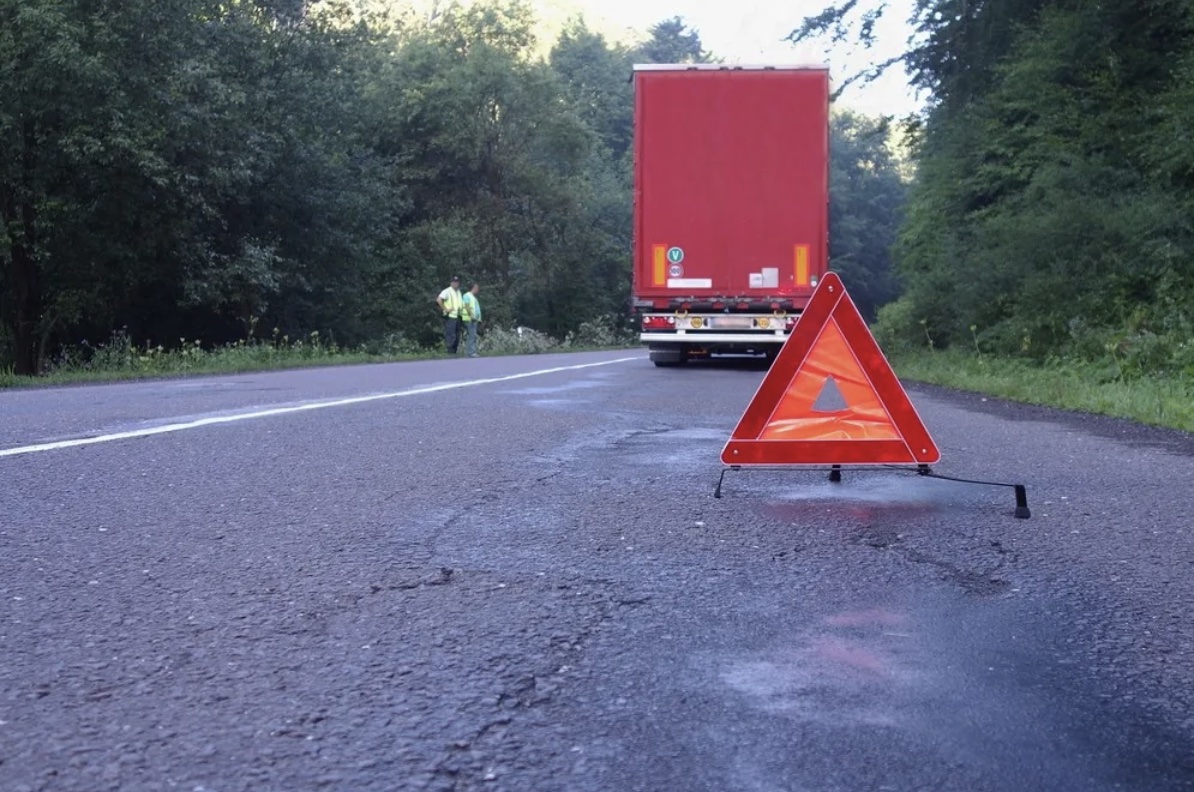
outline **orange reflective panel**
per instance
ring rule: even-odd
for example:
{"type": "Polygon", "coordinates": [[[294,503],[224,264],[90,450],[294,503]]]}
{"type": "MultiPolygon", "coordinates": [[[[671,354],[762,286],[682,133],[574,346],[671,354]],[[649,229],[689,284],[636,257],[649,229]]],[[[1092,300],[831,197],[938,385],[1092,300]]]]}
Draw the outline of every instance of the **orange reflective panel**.
{"type": "Polygon", "coordinates": [[[830,317],[758,438],[772,440],[827,440],[900,439],[900,435],[873,386],[859,364],[836,322],[830,317]],[[835,386],[846,406],[840,409],[827,410],[817,408],[827,390],[835,386]]]}
{"type": "Polygon", "coordinates": [[[666,254],[667,246],[658,244],[653,246],[653,285],[658,286],[662,286],[666,283],[667,263],[666,254]]]}

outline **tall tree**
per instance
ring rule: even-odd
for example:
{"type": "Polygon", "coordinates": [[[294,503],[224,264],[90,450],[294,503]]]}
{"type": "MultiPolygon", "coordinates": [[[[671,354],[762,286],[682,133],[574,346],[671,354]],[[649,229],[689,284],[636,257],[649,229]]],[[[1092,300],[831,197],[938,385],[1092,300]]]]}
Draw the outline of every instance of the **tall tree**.
{"type": "Polygon", "coordinates": [[[979,142],[984,210],[966,219],[975,232],[974,251],[962,259],[960,271],[991,273],[960,294],[963,320],[985,329],[999,347],[1044,356],[1068,347],[1078,326],[1125,326],[1151,315],[1150,324],[1163,318],[1155,311],[1155,289],[1191,252],[1188,226],[1171,194],[1160,188],[1150,172],[1144,146],[1153,129],[1151,109],[1173,79],[1167,52],[1190,47],[1190,29],[1178,4],[1158,4],[1143,21],[1126,5],[1110,5],[1080,14],[1064,8],[1048,8],[1001,66],[999,80],[974,113],[983,135],[979,142]],[[998,289],[1006,310],[993,316],[977,288],[982,282],[998,289]]]}
{"type": "Polygon", "coordinates": [[[21,373],[36,373],[52,330],[89,314],[105,318],[115,297],[141,283],[142,273],[134,267],[135,249],[146,243],[136,235],[143,219],[136,211],[169,176],[157,146],[165,131],[163,119],[171,111],[160,90],[155,90],[154,71],[164,63],[177,63],[186,44],[192,4],[178,2],[64,3],[53,0],[0,0],[0,76],[6,89],[0,96],[0,230],[6,300],[0,308],[12,337],[14,369],[21,373]],[[90,233],[101,223],[112,228],[103,236],[90,233]],[[135,37],[128,35],[134,19],[140,23],[135,37]]]}
{"type": "Polygon", "coordinates": [[[69,332],[76,338],[123,325],[136,337],[161,339],[200,333],[213,341],[245,332],[256,318],[277,307],[275,318],[309,326],[356,313],[344,301],[360,291],[354,273],[366,264],[392,194],[359,134],[358,95],[369,37],[359,26],[346,25],[331,2],[319,16],[308,13],[311,4],[293,0],[220,2],[185,0],[77,3],[1,1],[0,64],[10,90],[0,97],[0,126],[6,146],[0,161],[0,256],[7,257],[0,314],[14,340],[15,369],[36,372],[48,342],[69,332]]]}
{"type": "Polygon", "coordinates": [[[636,57],[648,63],[685,63],[690,64],[707,63],[712,61],[712,55],[704,49],[698,32],[690,28],[682,17],[677,16],[660,21],[650,27],[648,39],[640,45],[636,52],[636,57]]]}
{"type": "Polygon", "coordinates": [[[591,30],[581,21],[576,21],[564,30],[549,54],[549,63],[559,77],[573,105],[583,121],[596,132],[614,159],[619,160],[629,151],[633,137],[633,89],[629,78],[633,64],[630,52],[619,46],[611,46],[602,35],[591,30]]]}
{"type": "Polygon", "coordinates": [[[830,267],[839,273],[865,317],[872,320],[878,307],[894,299],[898,293],[891,253],[902,219],[907,190],[891,147],[892,124],[884,119],[871,119],[843,109],[831,116],[830,167],[830,267]]]}
{"type": "Polygon", "coordinates": [[[414,207],[391,242],[390,287],[386,291],[392,319],[409,315],[414,336],[427,342],[434,338],[435,318],[428,308],[432,296],[451,271],[482,280],[493,296],[487,301],[486,315],[499,322],[518,320],[560,335],[608,303],[594,299],[594,258],[591,254],[590,191],[593,181],[585,171],[593,162],[596,135],[566,100],[558,72],[532,58],[534,22],[520,3],[452,10],[402,43],[394,69],[380,89],[388,95],[392,113],[378,145],[402,160],[414,207]]]}
{"type": "MultiPolygon", "coordinates": [[[[1125,0],[1083,5],[1057,0],[1018,0],[998,4],[943,0],[922,0],[917,7],[918,39],[901,59],[933,99],[915,134],[917,177],[898,249],[898,266],[907,292],[884,314],[882,324],[909,339],[975,343],[1001,352],[1047,358],[1059,355],[1134,357],[1152,355],[1149,365],[1180,368],[1194,362],[1177,329],[1194,327],[1194,231],[1188,222],[1190,145],[1184,135],[1189,93],[1184,81],[1194,46],[1193,8],[1182,0],[1160,0],[1145,7],[1125,0]]],[[[869,35],[868,21],[848,2],[807,21],[792,37],[869,35]]]]}

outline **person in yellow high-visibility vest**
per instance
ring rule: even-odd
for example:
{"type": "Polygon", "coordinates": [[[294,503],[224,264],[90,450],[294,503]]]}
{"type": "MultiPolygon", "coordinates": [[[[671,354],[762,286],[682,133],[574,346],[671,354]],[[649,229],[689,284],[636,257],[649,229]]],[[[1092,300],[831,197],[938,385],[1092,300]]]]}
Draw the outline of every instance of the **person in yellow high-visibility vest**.
{"type": "Polygon", "coordinates": [[[479,291],[479,283],[473,282],[468,292],[463,293],[463,305],[461,317],[466,338],[466,352],[469,357],[477,357],[477,336],[481,320],[481,307],[477,298],[479,291]]]}
{"type": "Polygon", "coordinates": [[[442,312],[444,319],[444,336],[446,351],[451,354],[456,354],[461,334],[461,314],[463,307],[463,299],[459,289],[460,277],[455,275],[451,277],[449,288],[445,288],[439,295],[436,301],[442,312]]]}

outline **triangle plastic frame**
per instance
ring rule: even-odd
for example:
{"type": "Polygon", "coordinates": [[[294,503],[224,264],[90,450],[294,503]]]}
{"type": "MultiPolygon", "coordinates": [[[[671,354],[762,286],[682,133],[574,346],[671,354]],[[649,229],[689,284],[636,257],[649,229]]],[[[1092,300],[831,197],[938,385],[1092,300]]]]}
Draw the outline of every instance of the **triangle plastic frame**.
{"type": "Polygon", "coordinates": [[[837,274],[831,272],[824,276],[783,347],[768,371],[720,455],[725,465],[799,465],[932,464],[940,460],[940,452],[837,274]],[[818,394],[809,397],[797,393],[815,385],[819,377],[853,382],[852,394],[869,400],[865,406],[854,405],[838,411],[820,412],[811,410],[818,394]],[[803,411],[799,417],[780,420],[781,409],[803,411]],[[849,354],[829,355],[826,350],[838,350],[844,341],[849,354]],[[795,439],[785,436],[791,426],[804,437],[795,439]]]}

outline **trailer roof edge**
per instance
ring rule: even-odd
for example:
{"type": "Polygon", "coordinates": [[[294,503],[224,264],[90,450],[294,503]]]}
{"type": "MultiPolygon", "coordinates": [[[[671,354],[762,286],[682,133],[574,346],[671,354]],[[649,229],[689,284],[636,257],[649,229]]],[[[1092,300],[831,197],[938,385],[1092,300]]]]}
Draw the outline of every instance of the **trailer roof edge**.
{"type": "Polygon", "coordinates": [[[637,72],[658,71],[754,71],[763,70],[786,71],[829,71],[829,65],[822,63],[801,63],[799,64],[633,64],[633,71],[637,72]]]}

